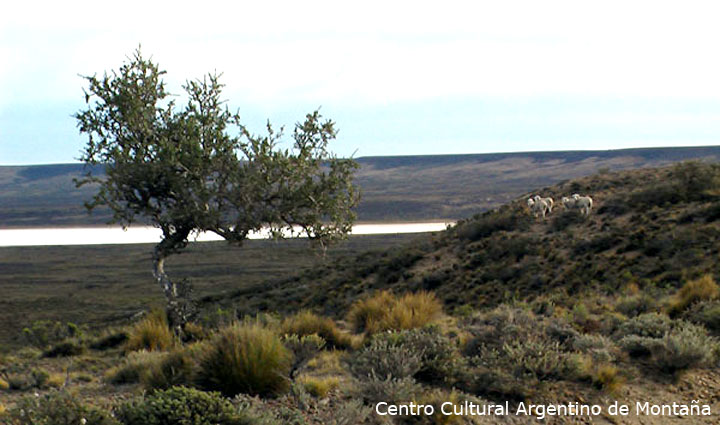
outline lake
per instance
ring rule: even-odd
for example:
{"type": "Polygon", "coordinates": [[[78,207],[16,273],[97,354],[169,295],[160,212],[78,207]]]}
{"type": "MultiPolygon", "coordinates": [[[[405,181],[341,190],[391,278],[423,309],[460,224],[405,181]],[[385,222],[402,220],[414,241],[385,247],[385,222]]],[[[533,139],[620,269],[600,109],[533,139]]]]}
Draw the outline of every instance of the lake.
{"type": "MultiPolygon", "coordinates": [[[[120,227],[109,227],[45,228],[0,229],[0,247],[17,246],[79,245],[119,244],[156,243],[161,240],[161,233],[160,229],[148,226],[135,226],[124,230],[120,227]]],[[[452,222],[426,222],[422,223],[394,223],[372,224],[358,224],[353,227],[352,235],[359,235],[433,232],[445,230],[452,222]]],[[[190,241],[217,241],[223,239],[212,233],[203,233],[195,237],[191,237],[190,241]]],[[[250,239],[261,239],[267,237],[267,232],[258,232],[250,235],[250,239]]]]}

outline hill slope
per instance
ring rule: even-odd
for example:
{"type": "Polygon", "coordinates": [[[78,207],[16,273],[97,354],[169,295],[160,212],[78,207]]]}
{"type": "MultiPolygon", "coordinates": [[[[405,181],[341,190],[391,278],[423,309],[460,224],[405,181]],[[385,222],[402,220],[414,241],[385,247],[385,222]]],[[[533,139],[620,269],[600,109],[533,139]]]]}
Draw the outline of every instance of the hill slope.
{"type": "Polygon", "coordinates": [[[559,205],[545,220],[532,217],[525,206],[525,197],[517,199],[497,209],[476,215],[446,232],[418,238],[415,242],[399,248],[369,252],[356,257],[341,259],[290,278],[241,290],[234,294],[235,305],[242,311],[251,312],[268,307],[288,311],[304,308],[315,308],[326,314],[343,314],[352,300],[372,290],[389,288],[401,292],[409,290],[433,290],[451,308],[493,306],[512,299],[529,299],[541,296],[575,297],[585,292],[613,293],[631,283],[650,293],[660,293],[679,286],[686,280],[708,273],[720,277],[720,266],[717,261],[720,247],[720,198],[716,192],[718,171],[714,165],[689,165],[666,168],[629,171],[591,176],[549,187],[539,193],[556,198],[574,193],[590,194],[595,200],[595,208],[587,219],[574,211],[563,212],[559,205]]]}
{"type": "MultiPolygon", "coordinates": [[[[359,219],[363,221],[383,221],[459,219],[483,210],[499,206],[531,189],[594,173],[601,169],[618,170],[645,167],[655,167],[689,159],[720,160],[720,147],[694,147],[690,148],[662,148],[603,151],[570,151],[491,154],[378,157],[358,158],[361,168],[357,174],[357,183],[362,188],[363,198],[358,210],[359,219]]],[[[103,224],[110,217],[107,211],[98,210],[91,217],[86,214],[82,204],[93,195],[93,187],[75,188],[72,179],[82,173],[82,164],[49,165],[0,167],[0,227],[103,224]]]]}

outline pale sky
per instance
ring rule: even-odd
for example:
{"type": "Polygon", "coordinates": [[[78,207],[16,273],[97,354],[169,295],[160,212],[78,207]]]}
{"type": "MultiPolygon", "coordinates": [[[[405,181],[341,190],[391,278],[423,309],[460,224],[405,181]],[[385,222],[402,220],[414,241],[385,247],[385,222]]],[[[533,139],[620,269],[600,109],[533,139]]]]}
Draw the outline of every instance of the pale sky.
{"type": "Polygon", "coordinates": [[[181,83],[213,71],[222,72],[228,106],[239,110],[248,125],[259,132],[266,119],[289,128],[316,107],[337,123],[340,133],[332,148],[342,156],[468,153],[720,144],[720,57],[718,53],[720,2],[606,1],[592,2],[576,1],[375,1],[351,2],[336,1],[196,1],[50,2],[30,0],[5,4],[0,19],[0,165],[74,162],[86,140],[77,130],[72,114],[84,106],[82,75],[100,74],[117,68],[139,46],[168,72],[165,79],[171,92],[181,94],[181,83]]]}

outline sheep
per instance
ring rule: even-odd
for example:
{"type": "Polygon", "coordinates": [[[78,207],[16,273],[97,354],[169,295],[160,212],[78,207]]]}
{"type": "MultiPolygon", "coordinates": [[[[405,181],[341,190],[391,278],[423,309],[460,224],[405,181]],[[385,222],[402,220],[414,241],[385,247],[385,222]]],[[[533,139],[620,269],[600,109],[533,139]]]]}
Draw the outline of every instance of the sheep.
{"type": "Polygon", "coordinates": [[[570,210],[575,208],[576,201],[575,198],[571,197],[562,197],[561,202],[565,210],[570,210]]]}
{"type": "Polygon", "coordinates": [[[587,196],[581,196],[578,194],[573,194],[574,204],[574,208],[580,209],[581,213],[588,216],[593,205],[593,201],[591,197],[587,196]]]}
{"type": "Polygon", "coordinates": [[[548,204],[544,199],[537,195],[532,198],[528,200],[528,206],[537,218],[540,214],[544,219],[549,207],[548,204]],[[532,204],[529,202],[532,201],[532,204]]]}
{"type": "Polygon", "coordinates": [[[547,204],[548,208],[548,213],[551,213],[554,206],[554,201],[551,197],[547,197],[545,198],[540,198],[547,204]]]}

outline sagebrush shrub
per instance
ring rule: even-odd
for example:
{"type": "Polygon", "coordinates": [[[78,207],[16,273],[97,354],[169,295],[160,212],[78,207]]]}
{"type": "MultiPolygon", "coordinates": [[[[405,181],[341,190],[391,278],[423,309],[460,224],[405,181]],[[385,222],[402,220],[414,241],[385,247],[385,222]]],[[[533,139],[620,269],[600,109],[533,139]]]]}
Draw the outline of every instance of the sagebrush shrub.
{"type": "Polygon", "coordinates": [[[652,352],[652,361],[660,370],[669,373],[673,373],[697,367],[702,367],[708,365],[714,358],[717,348],[717,341],[707,335],[707,331],[702,327],[688,323],[681,323],[678,328],[666,334],[652,352]]]}
{"type": "Polygon", "coordinates": [[[20,399],[13,408],[8,410],[7,415],[12,425],[64,425],[73,424],[100,425],[121,425],[109,413],[100,409],[84,404],[72,394],[66,391],[54,391],[41,396],[26,396],[20,399]]]}
{"type": "Polygon", "coordinates": [[[275,332],[257,325],[246,325],[235,324],[220,330],[208,344],[200,358],[197,376],[197,381],[201,388],[218,391],[228,396],[244,393],[265,396],[276,395],[287,391],[289,387],[289,374],[293,355],[283,344],[281,339],[275,332]]]}
{"type": "Polygon", "coordinates": [[[215,392],[205,392],[195,389],[180,387],[174,387],[167,390],[157,391],[149,395],[122,404],[115,409],[115,416],[125,425],[167,425],[171,424],[194,425],[250,425],[256,423],[252,418],[241,414],[238,410],[234,408],[231,402],[215,392]]]}
{"type": "Polygon", "coordinates": [[[672,321],[667,315],[659,313],[645,313],[628,320],[620,325],[616,334],[617,338],[621,338],[632,335],[642,337],[659,338],[669,332],[672,325],[672,321]]]}
{"type": "Polygon", "coordinates": [[[397,378],[391,377],[381,378],[372,373],[368,377],[359,381],[357,388],[357,396],[362,398],[369,404],[375,404],[379,402],[385,402],[394,404],[414,400],[420,393],[422,388],[412,377],[397,378]]]}
{"type": "Polygon", "coordinates": [[[397,335],[387,334],[382,334],[374,337],[367,346],[356,352],[352,357],[350,363],[350,370],[357,378],[364,379],[373,376],[381,380],[392,378],[397,379],[412,377],[421,369],[423,352],[416,351],[412,348],[398,344],[397,335]]]}
{"type": "Polygon", "coordinates": [[[460,354],[455,343],[441,332],[437,326],[423,328],[404,331],[397,334],[397,344],[419,354],[421,361],[421,366],[414,376],[418,381],[436,384],[448,384],[453,382],[459,374],[461,369],[466,366],[463,358],[460,354]]]}
{"type": "Polygon", "coordinates": [[[703,325],[708,329],[715,332],[720,332],[720,302],[716,301],[706,301],[697,303],[690,308],[686,313],[684,317],[693,322],[703,325]]]}

